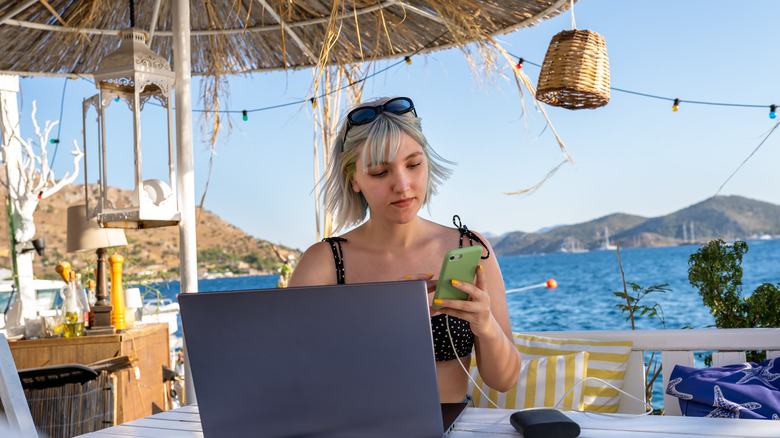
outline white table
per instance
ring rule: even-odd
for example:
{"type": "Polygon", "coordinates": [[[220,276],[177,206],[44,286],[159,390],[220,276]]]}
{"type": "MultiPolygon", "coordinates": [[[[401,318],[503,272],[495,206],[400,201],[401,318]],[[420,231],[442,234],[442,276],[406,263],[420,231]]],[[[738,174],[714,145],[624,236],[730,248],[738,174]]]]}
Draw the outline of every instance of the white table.
{"type": "MultiPolygon", "coordinates": [[[[582,438],[636,437],[641,438],[660,437],[704,437],[775,438],[780,437],[780,421],[739,419],[704,418],[667,416],[645,416],[641,417],[623,416],[618,418],[586,413],[565,413],[580,425],[582,438]]],[[[203,437],[197,406],[188,406],[126,423],[81,436],[85,438],[108,438],[131,437],[166,438],[172,437],[183,438],[203,437]]],[[[504,437],[517,437],[521,436],[509,423],[509,416],[516,411],[482,408],[468,408],[456,425],[449,437],[453,438],[504,437]]]]}

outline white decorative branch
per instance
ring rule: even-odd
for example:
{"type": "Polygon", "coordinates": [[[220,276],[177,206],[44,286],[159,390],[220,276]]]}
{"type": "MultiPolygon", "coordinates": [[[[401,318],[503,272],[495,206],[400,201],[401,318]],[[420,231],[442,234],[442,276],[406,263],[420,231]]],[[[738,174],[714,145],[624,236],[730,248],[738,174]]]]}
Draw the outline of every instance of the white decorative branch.
{"type": "Polygon", "coordinates": [[[47,146],[49,142],[49,135],[58,122],[46,121],[42,130],[35,117],[37,111],[36,102],[33,100],[31,117],[37,139],[37,144],[31,139],[23,140],[17,131],[18,127],[10,127],[11,135],[21,144],[21,154],[9,152],[10,145],[3,145],[3,155],[6,166],[14,166],[19,172],[19,181],[8,181],[9,194],[15,210],[21,219],[21,223],[15,224],[16,229],[14,237],[18,244],[23,244],[33,239],[35,235],[34,213],[40,200],[49,197],[76,179],[79,171],[79,164],[84,155],[74,138],[73,162],[74,168],[73,173],[66,173],[60,180],[56,180],[53,170],[49,167],[47,146]]]}

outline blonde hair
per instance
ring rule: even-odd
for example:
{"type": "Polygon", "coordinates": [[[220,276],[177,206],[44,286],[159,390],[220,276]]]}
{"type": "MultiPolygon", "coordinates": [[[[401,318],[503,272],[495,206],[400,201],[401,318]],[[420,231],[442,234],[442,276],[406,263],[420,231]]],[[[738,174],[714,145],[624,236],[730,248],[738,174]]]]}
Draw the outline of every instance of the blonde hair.
{"type": "MultiPolygon", "coordinates": [[[[348,127],[346,116],[342,121],[335,140],[332,144],[330,157],[324,178],[322,196],[325,212],[333,217],[333,232],[358,224],[365,220],[368,209],[368,205],[362,193],[351,190],[350,179],[357,171],[356,166],[359,146],[365,145],[362,151],[363,165],[362,172],[366,172],[369,166],[373,166],[385,161],[386,157],[392,161],[399,150],[404,132],[421,145],[428,163],[428,180],[425,199],[422,205],[427,205],[432,195],[436,194],[438,185],[448,178],[452,171],[443,164],[454,164],[440,156],[431,148],[422,132],[421,119],[410,112],[400,115],[382,110],[373,121],[365,124],[350,126],[346,140],[344,134],[348,127]]],[[[381,105],[392,98],[384,97],[360,104],[350,110],[361,107],[381,105]]]]}

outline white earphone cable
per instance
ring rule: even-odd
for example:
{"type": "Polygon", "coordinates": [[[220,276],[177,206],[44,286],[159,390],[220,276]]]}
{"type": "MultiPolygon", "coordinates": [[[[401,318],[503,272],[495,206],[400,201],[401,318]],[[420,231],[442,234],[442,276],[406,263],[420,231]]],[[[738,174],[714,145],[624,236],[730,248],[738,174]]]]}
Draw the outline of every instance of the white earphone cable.
{"type": "Polygon", "coordinates": [[[496,408],[500,407],[483,391],[480,386],[470,374],[468,370],[467,370],[458,356],[458,353],[454,343],[452,335],[450,331],[449,319],[449,315],[445,315],[446,326],[450,343],[455,354],[456,360],[459,364],[469,379],[474,385],[474,387],[496,408]]]}
{"type": "MultiPolygon", "coordinates": [[[[575,412],[581,412],[614,417],[627,418],[633,418],[648,415],[653,412],[653,407],[645,401],[640,399],[629,393],[602,379],[593,377],[586,377],[578,381],[564,394],[563,394],[552,408],[554,409],[565,410],[575,412]],[[628,417],[624,414],[615,414],[595,412],[562,407],[559,406],[563,401],[577,386],[581,385],[587,381],[596,381],[608,386],[629,397],[644,404],[647,409],[645,413],[628,417]]],[[[494,408],[500,408],[481,388],[465,367],[460,359],[450,330],[449,319],[449,315],[445,315],[446,326],[450,342],[457,361],[467,376],[474,386],[494,408]]],[[[520,411],[532,410],[551,409],[550,407],[534,407],[521,409],[520,411]]]]}

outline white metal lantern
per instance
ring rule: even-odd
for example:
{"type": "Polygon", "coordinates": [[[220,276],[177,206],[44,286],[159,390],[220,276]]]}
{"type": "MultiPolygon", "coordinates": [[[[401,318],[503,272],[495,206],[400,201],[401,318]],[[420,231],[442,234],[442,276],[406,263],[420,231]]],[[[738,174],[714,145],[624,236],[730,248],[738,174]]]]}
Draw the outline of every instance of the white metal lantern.
{"type": "Polygon", "coordinates": [[[135,229],[177,225],[180,220],[176,191],[175,158],[173,132],[172,96],[174,76],[169,64],[165,59],[151,51],[145,44],[147,33],[134,27],[119,32],[121,43],[118,49],[101,61],[94,75],[95,83],[99,93],[83,101],[85,155],[87,148],[87,115],[91,107],[97,111],[98,189],[94,205],[90,205],[90,196],[87,182],[88,172],[85,158],[85,185],[88,219],[96,216],[101,227],[135,229]],[[134,188],[129,206],[115,206],[108,198],[108,156],[117,147],[108,144],[113,133],[107,133],[106,110],[113,102],[125,101],[132,114],[132,129],[134,188]],[[167,182],[162,179],[143,179],[142,162],[141,112],[148,101],[153,98],[167,111],[167,145],[168,153],[167,182]]]}

